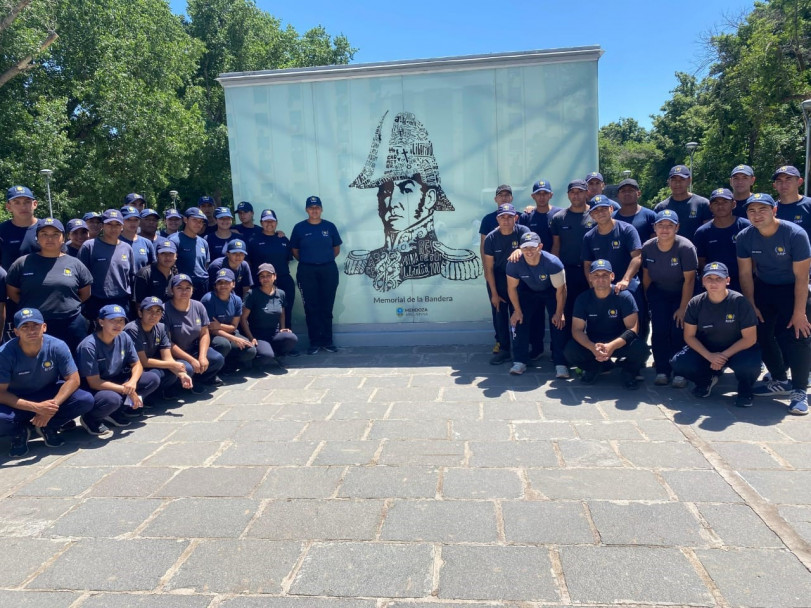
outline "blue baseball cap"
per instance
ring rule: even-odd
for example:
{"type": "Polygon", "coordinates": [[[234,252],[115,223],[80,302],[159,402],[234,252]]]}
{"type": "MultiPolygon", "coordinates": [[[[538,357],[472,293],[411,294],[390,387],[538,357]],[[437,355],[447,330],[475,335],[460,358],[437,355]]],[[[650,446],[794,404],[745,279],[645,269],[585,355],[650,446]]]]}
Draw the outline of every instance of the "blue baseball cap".
{"type": "Polygon", "coordinates": [[[69,234],[76,230],[81,228],[88,229],[88,227],[85,221],[81,219],[70,219],[67,224],[67,230],[68,234],[69,234]]]}
{"type": "Polygon", "coordinates": [[[513,216],[517,215],[516,209],[513,204],[507,203],[499,205],[497,212],[497,216],[505,215],[509,215],[513,216]]]}
{"type": "Polygon", "coordinates": [[[729,273],[728,269],[726,265],[720,262],[712,262],[707,264],[706,264],[703,270],[703,276],[714,275],[724,278],[729,278],[729,273]]]}
{"type": "Polygon", "coordinates": [[[599,259],[591,262],[590,270],[590,274],[598,271],[602,271],[613,272],[612,265],[608,260],[604,259],[599,259]]]}
{"type": "Polygon", "coordinates": [[[123,224],[123,220],[122,215],[120,211],[115,209],[108,209],[103,212],[102,217],[105,224],[107,223],[116,222],[123,224]]]}
{"type": "Polygon", "coordinates": [[[235,239],[228,242],[226,246],[226,251],[229,253],[236,252],[243,253],[247,254],[247,250],[246,245],[244,240],[239,239],[235,239]]]}
{"type": "Polygon", "coordinates": [[[260,222],[271,220],[274,221],[278,221],[274,210],[268,209],[264,209],[261,214],[260,222]]]}
{"type": "Polygon", "coordinates": [[[215,202],[213,198],[212,197],[207,195],[202,195],[198,200],[198,206],[209,205],[215,206],[215,202]]]}
{"type": "Polygon", "coordinates": [[[140,218],[144,219],[144,218],[152,216],[156,217],[160,217],[159,213],[156,210],[147,208],[140,212],[140,218]]]}
{"type": "Polygon", "coordinates": [[[101,220],[103,215],[97,212],[91,211],[86,213],[85,213],[82,218],[85,222],[92,220],[101,220]]]}
{"type": "Polygon", "coordinates": [[[166,219],[175,218],[182,219],[182,216],[177,209],[169,209],[164,212],[164,218],[166,219]]]}
{"type": "Polygon", "coordinates": [[[64,234],[65,230],[63,224],[57,219],[49,217],[39,220],[35,231],[37,234],[43,229],[47,227],[54,227],[64,234]]]}
{"type": "Polygon", "coordinates": [[[709,200],[711,202],[715,199],[722,199],[731,201],[734,200],[734,196],[730,190],[726,188],[718,188],[713,191],[710,195],[709,200]]]}
{"type": "Polygon", "coordinates": [[[679,177],[687,179],[691,178],[691,171],[687,166],[683,165],[676,165],[670,169],[669,173],[669,177],[679,177]]]}
{"type": "Polygon", "coordinates": [[[584,191],[588,190],[588,186],[584,179],[577,179],[570,182],[567,187],[567,192],[575,189],[584,190],[584,191]]]}
{"type": "Polygon", "coordinates": [[[36,200],[31,190],[27,187],[19,185],[10,187],[7,191],[6,198],[7,202],[8,201],[14,198],[21,197],[31,198],[29,199],[36,200]]]}
{"type": "Polygon", "coordinates": [[[40,311],[35,308],[22,308],[15,313],[14,318],[14,327],[17,328],[21,327],[25,322],[33,322],[40,325],[44,323],[44,319],[40,311]]]}
{"type": "Polygon", "coordinates": [[[176,244],[172,241],[168,239],[161,239],[156,245],[156,252],[160,253],[168,251],[175,253],[177,253],[177,248],[176,244]]]}
{"type": "Polygon", "coordinates": [[[206,220],[206,217],[198,207],[191,207],[185,210],[184,215],[187,218],[195,218],[199,219],[206,220]]]}
{"type": "Polygon", "coordinates": [[[126,312],[124,308],[118,305],[114,304],[104,306],[100,309],[98,314],[98,318],[103,320],[106,319],[122,318],[126,318],[126,312]]]}
{"type": "Polygon", "coordinates": [[[783,174],[795,177],[802,177],[798,169],[793,166],[785,165],[780,167],[773,173],[772,178],[773,182],[779,175],[783,174]]]}
{"type": "Polygon", "coordinates": [[[144,298],[140,303],[139,306],[141,310],[156,306],[160,307],[163,311],[164,307],[164,304],[162,300],[154,296],[144,298]]]}
{"type": "Polygon", "coordinates": [[[754,172],[751,166],[743,164],[741,164],[734,167],[730,174],[730,178],[737,174],[741,174],[752,177],[754,176],[754,172]]]}
{"type": "Polygon", "coordinates": [[[532,194],[534,194],[540,191],[547,192],[553,192],[551,183],[547,180],[540,180],[533,183],[532,194]]]}
{"type": "Polygon", "coordinates": [[[251,203],[247,201],[241,201],[237,206],[237,212],[252,212],[255,210],[254,209],[251,203]]]}
{"type": "Polygon", "coordinates": [[[310,206],[315,206],[322,207],[322,203],[321,199],[317,196],[311,196],[306,199],[305,206],[305,208],[312,207],[310,206]]]}
{"type": "Polygon", "coordinates": [[[677,214],[673,210],[669,209],[664,209],[656,214],[654,224],[658,223],[662,221],[669,221],[675,224],[679,224],[679,219],[677,214]]]}
{"type": "Polygon", "coordinates": [[[174,275],[171,280],[170,285],[173,288],[178,285],[182,282],[187,282],[193,286],[193,282],[190,276],[181,272],[180,274],[174,275]]]}
{"type": "Polygon", "coordinates": [[[529,247],[536,247],[541,244],[541,240],[538,234],[532,232],[522,234],[519,240],[520,245],[519,246],[520,248],[529,247]]]}
{"type": "Polygon", "coordinates": [[[219,219],[224,217],[228,217],[233,219],[233,215],[229,207],[217,207],[214,212],[215,219],[219,219]]]}
{"type": "Polygon", "coordinates": [[[618,191],[626,186],[631,186],[637,190],[641,190],[638,183],[635,179],[630,178],[626,178],[620,182],[617,186],[618,191]]]}
{"type": "Polygon", "coordinates": [[[613,201],[607,197],[603,195],[596,195],[589,200],[590,207],[589,211],[599,208],[606,207],[613,208],[613,201]]]}
{"type": "Polygon", "coordinates": [[[134,217],[136,218],[140,218],[140,213],[136,207],[132,206],[125,206],[120,209],[122,217],[125,220],[130,219],[134,217]]]}
{"type": "Polygon", "coordinates": [[[235,282],[235,276],[232,270],[227,268],[223,268],[218,270],[216,274],[215,283],[222,281],[235,282]]]}
{"type": "Polygon", "coordinates": [[[135,201],[139,200],[145,202],[145,198],[141,195],[137,193],[131,193],[125,196],[124,203],[125,206],[130,206],[134,205],[135,201]]]}
{"type": "Polygon", "coordinates": [[[768,194],[762,193],[755,193],[748,198],[744,204],[744,206],[754,203],[759,203],[768,205],[772,207],[776,207],[777,205],[776,201],[768,194]]]}
{"type": "Polygon", "coordinates": [[[599,181],[604,182],[604,179],[601,173],[594,171],[596,172],[591,172],[587,174],[585,178],[584,178],[586,182],[590,181],[594,179],[598,179],[599,181]]]}

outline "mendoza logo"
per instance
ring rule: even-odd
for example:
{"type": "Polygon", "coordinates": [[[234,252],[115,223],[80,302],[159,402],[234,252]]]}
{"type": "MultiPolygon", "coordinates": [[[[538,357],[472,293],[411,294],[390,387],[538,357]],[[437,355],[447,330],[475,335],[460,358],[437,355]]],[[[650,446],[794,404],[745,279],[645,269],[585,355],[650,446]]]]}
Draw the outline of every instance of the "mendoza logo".
{"type": "Polygon", "coordinates": [[[539,280],[543,281],[547,280],[548,276],[549,275],[544,274],[540,274],[542,275],[539,275],[539,280]]]}
{"type": "Polygon", "coordinates": [[[322,230],[321,232],[322,236],[327,237],[329,236],[329,231],[327,230],[322,230]]]}
{"type": "Polygon", "coordinates": [[[786,254],[786,249],[782,246],[779,246],[775,247],[775,252],[778,256],[782,256],[786,254]]]}
{"type": "Polygon", "coordinates": [[[617,309],[610,309],[609,308],[608,313],[609,318],[617,318],[618,314],[618,313],[617,309]]]}
{"type": "Polygon", "coordinates": [[[408,316],[428,316],[428,309],[424,307],[411,307],[407,308],[397,307],[397,317],[408,316]]]}
{"type": "Polygon", "coordinates": [[[400,317],[404,316],[404,310],[402,307],[398,307],[396,310],[396,314],[399,318],[400,317]]]}
{"type": "Polygon", "coordinates": [[[691,209],[689,216],[690,218],[694,218],[697,217],[697,209],[691,209]]]}
{"type": "Polygon", "coordinates": [[[671,266],[678,266],[679,264],[679,259],[676,257],[672,257],[670,261],[671,266]]]}
{"type": "Polygon", "coordinates": [[[725,322],[728,323],[733,323],[735,320],[735,315],[732,313],[727,313],[725,317],[725,322]]]}
{"type": "Polygon", "coordinates": [[[65,268],[63,271],[64,276],[72,276],[72,270],[69,268],[65,268]]]}
{"type": "Polygon", "coordinates": [[[145,248],[141,247],[140,249],[139,247],[139,253],[142,255],[146,255],[146,251],[145,248]]]}
{"type": "Polygon", "coordinates": [[[200,318],[196,318],[195,320],[195,324],[197,325],[201,325],[201,320],[200,318]]]}
{"type": "Polygon", "coordinates": [[[121,258],[124,262],[125,261],[128,259],[127,254],[122,254],[121,258]]]}
{"type": "Polygon", "coordinates": [[[612,240],[612,248],[615,249],[619,249],[620,247],[620,243],[618,240],[614,240],[613,242],[612,240]]]}
{"type": "Polygon", "coordinates": [[[50,370],[54,369],[52,361],[43,361],[42,366],[43,370],[48,371],[52,371],[50,370]]]}
{"type": "Polygon", "coordinates": [[[796,223],[802,223],[803,218],[802,215],[795,215],[793,221],[796,223]]]}

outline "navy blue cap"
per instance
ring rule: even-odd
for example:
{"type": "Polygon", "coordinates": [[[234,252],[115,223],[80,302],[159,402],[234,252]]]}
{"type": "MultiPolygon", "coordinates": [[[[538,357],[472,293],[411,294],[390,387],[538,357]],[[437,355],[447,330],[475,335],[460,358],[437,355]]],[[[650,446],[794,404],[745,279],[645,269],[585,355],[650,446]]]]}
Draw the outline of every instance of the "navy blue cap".
{"type": "Polygon", "coordinates": [[[213,206],[215,205],[215,201],[212,197],[207,195],[202,195],[198,200],[198,206],[201,206],[205,204],[209,204],[213,206]]]}
{"type": "Polygon", "coordinates": [[[549,192],[553,192],[551,183],[547,180],[541,180],[537,181],[533,184],[532,195],[540,191],[549,192]]]}
{"type": "Polygon", "coordinates": [[[44,323],[44,319],[40,311],[35,308],[22,308],[15,313],[14,318],[14,327],[17,328],[21,327],[25,322],[33,322],[41,325],[44,323]]]}
{"type": "Polygon", "coordinates": [[[715,199],[723,199],[731,201],[734,200],[734,196],[730,190],[726,188],[719,188],[714,190],[713,190],[709,197],[710,202],[715,199]]]}
{"type": "Polygon", "coordinates": [[[674,176],[683,178],[687,179],[691,177],[691,171],[687,166],[683,165],[676,165],[670,169],[669,174],[669,178],[674,176]]]}
{"type": "Polygon", "coordinates": [[[176,244],[172,241],[168,239],[162,239],[156,243],[156,252],[160,253],[168,251],[175,253],[177,253],[177,248],[176,244]]]}
{"type": "Polygon", "coordinates": [[[187,218],[196,218],[204,220],[207,218],[198,207],[191,207],[185,210],[184,215],[187,218]]]}
{"type": "Polygon", "coordinates": [[[264,209],[261,214],[260,222],[270,220],[277,221],[277,217],[274,210],[268,209],[264,209]]]}
{"type": "Polygon", "coordinates": [[[164,212],[164,218],[166,219],[173,218],[177,218],[182,219],[182,216],[177,209],[169,209],[164,212]]]}
{"type": "Polygon", "coordinates": [[[67,230],[68,234],[69,234],[76,230],[81,228],[88,229],[88,227],[85,221],[81,219],[70,219],[67,224],[67,230]]]}
{"type": "Polygon", "coordinates": [[[517,215],[516,209],[513,204],[507,203],[499,205],[497,212],[497,216],[505,215],[509,215],[513,216],[517,215]]]}
{"type": "Polygon", "coordinates": [[[85,222],[96,219],[101,220],[103,215],[97,212],[91,211],[86,213],[85,213],[82,218],[85,222]]]}
{"type": "Polygon", "coordinates": [[[219,219],[224,217],[228,217],[233,219],[233,215],[229,207],[217,207],[214,212],[215,219],[219,219]]]}
{"type": "Polygon", "coordinates": [[[567,192],[576,189],[584,190],[584,191],[588,190],[588,186],[584,179],[577,179],[570,182],[567,187],[567,192]]]}
{"type": "Polygon", "coordinates": [[[598,179],[599,181],[604,182],[604,179],[601,173],[594,171],[596,172],[591,172],[587,174],[585,178],[584,178],[586,182],[590,181],[594,179],[598,179]]]}
{"type": "Polygon", "coordinates": [[[103,221],[105,223],[117,222],[123,224],[123,219],[122,215],[120,211],[115,209],[106,209],[102,215],[103,221]]]}
{"type": "Polygon", "coordinates": [[[24,197],[32,199],[36,199],[35,198],[31,190],[25,186],[18,185],[10,187],[7,191],[6,198],[7,202],[8,201],[14,198],[20,197],[24,197]]]}
{"type": "Polygon", "coordinates": [[[311,196],[306,199],[305,206],[305,208],[312,207],[310,206],[315,206],[322,207],[322,203],[321,199],[317,196],[311,196]]]}
{"type": "Polygon", "coordinates": [[[229,253],[235,252],[247,254],[247,250],[245,241],[240,239],[235,239],[228,242],[226,246],[226,251],[229,253]]]}
{"type": "Polygon", "coordinates": [[[39,220],[35,231],[37,234],[43,229],[47,227],[54,227],[64,234],[65,230],[63,224],[57,219],[49,217],[39,220]]]}
{"type": "Polygon", "coordinates": [[[590,273],[603,270],[604,271],[613,272],[612,266],[609,260],[603,259],[599,259],[591,262],[590,273]]]}
{"type": "Polygon", "coordinates": [[[136,207],[129,205],[123,207],[120,209],[122,216],[123,220],[134,218],[132,217],[140,218],[140,213],[136,207]]]}
{"type": "Polygon", "coordinates": [[[157,306],[164,310],[164,304],[162,300],[154,296],[150,296],[145,298],[141,301],[139,306],[141,310],[152,307],[157,306]]]}
{"type": "Polygon", "coordinates": [[[140,218],[144,219],[144,218],[152,216],[156,217],[160,217],[159,213],[156,210],[148,208],[145,208],[144,210],[140,212],[140,218]]]}
{"type": "Polygon", "coordinates": [[[794,166],[784,165],[775,170],[772,176],[773,182],[779,175],[783,174],[796,177],[802,177],[798,169],[794,166]]]}
{"type": "Polygon", "coordinates": [[[519,247],[535,247],[541,244],[541,240],[538,234],[532,232],[528,232],[530,233],[525,233],[520,237],[519,242],[520,243],[519,247]]]}
{"type": "Polygon", "coordinates": [[[609,207],[613,208],[613,201],[607,197],[603,195],[597,195],[589,199],[590,211],[596,209],[596,208],[609,207]]]}
{"type": "Polygon", "coordinates": [[[122,306],[114,304],[110,304],[104,306],[100,309],[98,314],[98,318],[103,320],[106,319],[122,318],[126,318],[126,311],[122,306]]]}
{"type": "Polygon", "coordinates": [[[190,276],[181,272],[180,274],[174,275],[171,280],[170,284],[172,288],[173,288],[182,282],[187,282],[193,286],[193,282],[190,276]]]}
{"type": "Polygon", "coordinates": [[[654,224],[658,223],[662,221],[669,221],[675,224],[679,224],[679,219],[677,214],[673,210],[669,209],[664,209],[656,214],[654,224]]]}
{"type": "Polygon", "coordinates": [[[720,262],[712,262],[705,265],[703,272],[703,276],[714,275],[724,278],[728,278],[730,274],[726,265],[720,262]]]}
{"type": "Polygon", "coordinates": [[[776,201],[768,194],[762,193],[755,193],[748,198],[744,204],[746,206],[753,203],[759,203],[768,205],[776,208],[777,204],[776,201]]]}
{"type": "Polygon", "coordinates": [[[618,190],[626,186],[631,186],[638,190],[640,190],[639,184],[636,180],[631,178],[628,178],[621,181],[617,186],[618,190]]]}
{"type": "Polygon", "coordinates": [[[145,198],[141,195],[137,193],[130,193],[125,197],[124,202],[124,206],[129,206],[134,205],[135,201],[139,200],[145,202],[145,198]]]}
{"type": "Polygon", "coordinates": [[[235,282],[235,276],[232,270],[225,268],[221,268],[216,274],[215,283],[222,281],[235,282]]]}
{"type": "Polygon", "coordinates": [[[750,177],[754,176],[754,172],[751,166],[743,164],[741,164],[734,167],[730,174],[730,178],[737,174],[743,174],[750,177]]]}
{"type": "Polygon", "coordinates": [[[255,210],[254,209],[251,203],[247,201],[241,201],[237,206],[237,212],[252,212],[255,210]]]}

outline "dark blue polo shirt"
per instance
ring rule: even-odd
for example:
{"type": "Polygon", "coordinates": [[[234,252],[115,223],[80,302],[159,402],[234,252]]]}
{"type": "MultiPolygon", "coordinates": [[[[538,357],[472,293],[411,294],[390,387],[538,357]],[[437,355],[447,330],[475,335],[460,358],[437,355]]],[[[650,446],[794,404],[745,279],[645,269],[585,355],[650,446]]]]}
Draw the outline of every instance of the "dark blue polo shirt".
{"type": "Polygon", "coordinates": [[[311,224],[305,219],[294,226],[290,239],[290,248],[299,250],[299,263],[320,265],[334,262],[335,257],[333,248],[342,244],[341,238],[335,225],[328,221],[322,220],[317,224],[311,224]]]}
{"type": "Polygon", "coordinates": [[[794,283],[793,262],[802,261],[811,257],[811,247],[808,236],[804,230],[798,225],[787,221],[780,221],[777,231],[771,237],[765,237],[753,226],[749,226],[739,234],[736,242],[738,258],[751,258],[754,272],[760,281],[772,285],[789,285],[794,283]]]}
{"type": "Polygon", "coordinates": [[[28,357],[21,349],[18,338],[14,338],[0,347],[0,384],[8,384],[8,392],[20,397],[32,394],[54,384],[76,372],[77,368],[68,346],[62,341],[52,336],[44,334],[42,347],[36,357],[28,357]]]}
{"type": "Polygon", "coordinates": [[[803,197],[799,202],[786,204],[782,203],[778,203],[776,217],[781,220],[786,220],[802,227],[811,239],[811,197],[803,197]]]}
{"type": "Polygon", "coordinates": [[[20,307],[29,307],[38,309],[46,320],[70,319],[79,313],[81,306],[79,290],[93,283],[93,278],[90,272],[80,260],[66,255],[54,258],[44,257],[38,254],[30,254],[20,258],[12,264],[7,276],[7,284],[21,290],[20,307]]]}
{"type": "Polygon", "coordinates": [[[671,197],[666,198],[655,206],[654,210],[656,213],[665,209],[669,209],[675,212],[679,219],[679,224],[678,235],[683,236],[692,242],[695,232],[699,226],[708,221],[712,220],[713,217],[709,207],[709,202],[706,198],[693,194],[690,198],[680,201],[675,200],[671,197]]]}
{"type": "Polygon", "coordinates": [[[182,232],[171,234],[169,238],[178,248],[176,266],[179,272],[197,278],[208,278],[208,274],[207,269],[210,262],[209,245],[201,236],[191,237],[182,232]]]}
{"type": "Polygon", "coordinates": [[[235,286],[234,291],[241,296],[243,292],[243,288],[250,288],[253,284],[252,274],[247,261],[242,261],[236,271],[229,265],[226,257],[221,257],[212,261],[209,267],[209,286],[213,291],[215,283],[217,272],[223,268],[231,269],[234,273],[235,277],[235,286]]]}
{"type": "Polygon", "coordinates": [[[128,373],[127,368],[139,361],[136,349],[130,336],[122,331],[110,345],[105,344],[95,332],[81,341],[77,348],[77,362],[80,375],[84,378],[97,375],[103,380],[110,380],[114,381],[128,373]]]}
{"type": "Polygon", "coordinates": [[[111,245],[98,238],[86,240],[80,249],[79,260],[87,267],[93,278],[91,294],[96,297],[106,299],[126,297],[131,296],[134,279],[134,272],[132,263],[133,253],[129,244],[119,240],[115,245],[111,245]]]}
{"type": "Polygon", "coordinates": [[[161,359],[160,350],[171,349],[172,345],[166,328],[163,323],[157,323],[149,332],[145,332],[139,319],[130,322],[124,327],[124,331],[132,340],[137,352],[144,352],[147,358],[161,359]]]}
{"type": "Polygon", "coordinates": [[[551,218],[563,210],[550,204],[548,212],[544,213],[537,210],[537,208],[528,213],[522,213],[519,217],[519,223],[529,228],[531,232],[538,234],[541,240],[544,250],[551,251],[553,240],[550,225],[551,218]]]}
{"type": "Polygon", "coordinates": [[[232,292],[226,301],[221,300],[215,292],[208,292],[201,297],[201,302],[204,306],[211,320],[216,320],[221,323],[230,325],[233,321],[234,317],[241,317],[243,306],[242,300],[232,292]]]}
{"type": "Polygon", "coordinates": [[[484,254],[494,257],[494,271],[498,274],[505,275],[508,257],[519,247],[521,235],[531,232],[528,227],[516,224],[512,232],[506,235],[502,234],[498,228],[492,231],[485,237],[484,244],[484,254]]]}
{"type": "Polygon", "coordinates": [[[519,291],[533,291],[537,292],[556,289],[551,282],[551,276],[559,273],[564,270],[562,262],[555,256],[543,250],[538,264],[534,266],[527,263],[526,258],[522,256],[516,263],[508,262],[506,268],[506,275],[520,280],[518,287],[519,291]]]}
{"type": "Polygon", "coordinates": [[[626,329],[624,319],[638,311],[635,301],[631,293],[627,291],[622,291],[617,294],[612,290],[606,298],[598,298],[593,288],[588,290],[577,296],[574,304],[573,317],[584,320],[586,324],[585,333],[592,342],[608,342],[620,336],[626,329]]]}
{"type": "Polygon", "coordinates": [[[698,257],[705,259],[707,263],[712,262],[722,262],[727,266],[731,279],[737,279],[738,275],[736,244],[737,235],[751,223],[747,220],[742,218],[737,218],[734,224],[726,228],[717,228],[712,222],[702,225],[696,232],[694,236],[694,243],[698,257]]]}
{"type": "Polygon", "coordinates": [[[641,250],[641,243],[637,232],[632,225],[615,220],[613,229],[605,235],[599,233],[597,225],[585,234],[582,245],[581,254],[582,262],[606,259],[611,263],[616,280],[621,280],[625,274],[631,261],[631,252],[641,250]]]}
{"type": "Polygon", "coordinates": [[[280,318],[284,310],[284,306],[286,302],[286,296],[283,290],[276,288],[273,294],[268,295],[263,292],[258,287],[250,291],[243,304],[244,308],[250,310],[250,314],[248,318],[248,323],[252,332],[256,331],[275,332],[279,330],[280,318]]]}
{"type": "Polygon", "coordinates": [[[31,226],[27,227],[19,227],[13,224],[11,219],[0,223],[0,256],[2,260],[2,267],[7,270],[16,259],[26,254],[38,252],[40,248],[36,238],[36,229],[39,224],[39,220],[31,226]]]}
{"type": "Polygon", "coordinates": [[[632,216],[627,216],[621,215],[621,210],[615,212],[612,217],[617,220],[630,224],[637,230],[641,243],[645,242],[655,235],[654,225],[656,213],[650,209],[642,206],[639,211],[632,216]]]}
{"type": "Polygon", "coordinates": [[[720,303],[713,303],[706,292],[692,298],[686,308],[684,322],[696,326],[696,338],[711,352],[721,352],[736,342],[742,337],[741,330],[750,327],[756,327],[758,322],[754,308],[740,293],[730,290],[726,298],[720,303]]]}
{"type": "Polygon", "coordinates": [[[134,272],[137,274],[140,269],[156,261],[156,256],[154,243],[139,235],[136,235],[135,239],[131,241],[123,236],[118,237],[120,240],[130,245],[133,250],[133,262],[134,272]]]}
{"type": "Polygon", "coordinates": [[[660,251],[657,245],[658,238],[654,237],[645,243],[642,248],[643,265],[648,271],[652,284],[663,291],[672,292],[680,291],[684,283],[684,272],[696,271],[698,266],[696,250],[692,243],[684,237],[677,234],[673,246],[667,251],[660,251]]]}
{"type": "Polygon", "coordinates": [[[276,271],[277,276],[285,276],[290,275],[289,262],[292,259],[292,255],[289,238],[285,237],[281,237],[276,233],[273,235],[266,235],[263,233],[254,237],[248,244],[248,261],[252,272],[255,276],[259,265],[265,263],[269,263],[273,265],[276,271]]]}

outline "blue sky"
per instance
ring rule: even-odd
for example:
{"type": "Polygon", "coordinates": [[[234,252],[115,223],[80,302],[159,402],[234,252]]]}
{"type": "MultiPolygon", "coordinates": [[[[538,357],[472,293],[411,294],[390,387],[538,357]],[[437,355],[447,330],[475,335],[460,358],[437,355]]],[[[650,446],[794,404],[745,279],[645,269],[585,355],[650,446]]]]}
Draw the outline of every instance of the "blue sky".
{"type": "MultiPolygon", "coordinates": [[[[301,33],[317,25],[323,25],[330,34],[344,34],[358,51],[353,62],[357,63],[594,45],[600,45],[605,52],[599,63],[600,125],[625,117],[636,118],[643,126],[650,127],[649,115],[657,113],[676,83],[674,74],[677,70],[696,74],[706,53],[702,40],[708,33],[726,29],[728,19],[752,11],[753,0],[683,0],[675,4],[658,0],[503,0],[496,2],[445,0],[416,0],[406,3],[380,1],[340,2],[333,0],[314,0],[285,3],[257,0],[257,5],[301,33]]],[[[186,0],[170,0],[172,11],[185,13],[186,0]]]]}

